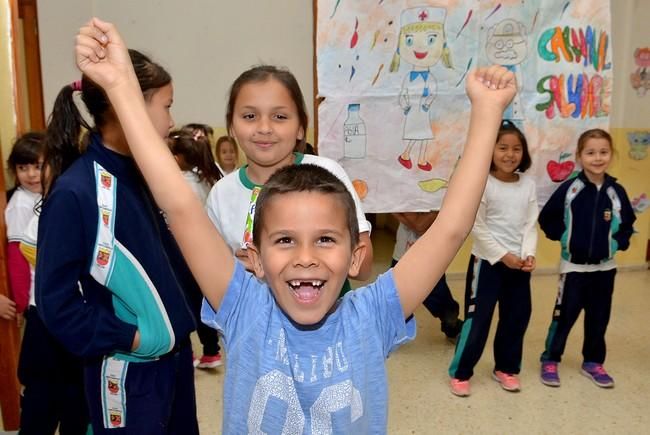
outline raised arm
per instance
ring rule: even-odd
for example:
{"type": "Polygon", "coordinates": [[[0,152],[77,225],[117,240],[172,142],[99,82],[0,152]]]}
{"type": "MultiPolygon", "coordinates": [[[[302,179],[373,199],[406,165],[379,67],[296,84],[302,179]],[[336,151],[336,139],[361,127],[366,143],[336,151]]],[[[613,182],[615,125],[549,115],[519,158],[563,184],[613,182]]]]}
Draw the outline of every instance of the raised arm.
{"type": "Polygon", "coordinates": [[[208,218],[200,202],[184,179],[174,158],[166,145],[156,132],[147,114],[144,99],[128,55],[127,49],[115,27],[94,17],[90,22],[80,29],[76,39],[76,60],[78,68],[87,76],[104,89],[117,115],[133,155],[159,207],[166,213],[169,225],[193,274],[213,308],[218,308],[234,269],[234,260],[230,250],[208,218]]]}
{"type": "Polygon", "coordinates": [[[395,267],[394,276],[405,316],[411,315],[442,275],[471,230],[486,181],[495,142],[503,111],[516,93],[516,85],[513,74],[499,65],[472,71],[467,78],[467,92],[472,104],[467,141],[463,153],[444,199],[442,207],[436,220],[426,232],[405,254],[395,267]]]}

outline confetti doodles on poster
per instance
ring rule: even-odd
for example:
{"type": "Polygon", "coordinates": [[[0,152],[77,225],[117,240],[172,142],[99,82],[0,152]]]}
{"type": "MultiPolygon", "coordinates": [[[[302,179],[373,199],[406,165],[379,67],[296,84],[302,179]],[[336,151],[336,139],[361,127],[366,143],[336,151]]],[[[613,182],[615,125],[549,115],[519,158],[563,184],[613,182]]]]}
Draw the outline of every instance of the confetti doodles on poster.
{"type": "Polygon", "coordinates": [[[356,70],[354,66],[352,64],[351,68],[351,72],[350,74],[349,81],[351,81],[354,76],[356,72],[356,70]]]}
{"type": "Polygon", "coordinates": [[[358,23],[358,18],[355,18],[355,23],[354,32],[351,38],[350,44],[350,48],[354,48],[357,45],[359,37],[358,34],[358,27],[359,21],[358,23]]]}
{"type": "Polygon", "coordinates": [[[459,80],[456,85],[457,88],[462,82],[466,76],[472,64],[473,60],[471,57],[464,72],[459,80]]]}
{"type": "Polygon", "coordinates": [[[420,188],[422,190],[429,193],[434,193],[441,189],[446,188],[448,184],[446,180],[438,178],[434,178],[418,182],[418,185],[420,188]]]}
{"type": "Polygon", "coordinates": [[[498,11],[501,7],[501,3],[499,3],[486,18],[486,20],[487,20],[498,11]]]}
{"type": "Polygon", "coordinates": [[[330,14],[330,19],[333,18],[336,13],[337,10],[341,0],[337,0],[335,6],[331,15],[330,14]]]}
{"type": "Polygon", "coordinates": [[[539,13],[539,8],[536,12],[534,17],[532,23],[530,31],[531,33],[535,27],[539,13]]]}
{"type": "Polygon", "coordinates": [[[378,79],[384,67],[384,64],[381,64],[378,69],[378,70],[371,83],[371,86],[374,86],[378,79]]]}
{"type": "Polygon", "coordinates": [[[474,10],[470,9],[464,23],[461,28],[457,33],[456,38],[458,38],[469,22],[472,16],[474,10]]]}
{"type": "Polygon", "coordinates": [[[562,12],[560,16],[562,17],[564,13],[568,7],[570,3],[570,1],[566,1],[568,2],[563,6],[562,12]]]}
{"type": "Polygon", "coordinates": [[[371,50],[375,47],[377,40],[380,34],[380,31],[378,30],[376,30],[374,34],[372,43],[370,49],[371,50]]]}

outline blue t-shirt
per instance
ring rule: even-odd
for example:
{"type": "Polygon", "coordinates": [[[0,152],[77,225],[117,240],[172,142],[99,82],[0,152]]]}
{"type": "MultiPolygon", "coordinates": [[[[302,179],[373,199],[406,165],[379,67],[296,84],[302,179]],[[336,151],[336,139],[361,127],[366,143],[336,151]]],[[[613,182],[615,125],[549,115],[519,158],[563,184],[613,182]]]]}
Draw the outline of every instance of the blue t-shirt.
{"type": "Polygon", "coordinates": [[[316,327],[306,327],[294,324],[279,308],[268,285],[247,272],[239,262],[235,262],[235,271],[218,313],[204,300],[201,315],[203,322],[221,332],[229,358],[224,385],[223,434],[258,433],[314,434],[329,433],[386,433],[388,402],[387,377],[384,360],[394,348],[415,337],[415,320],[405,322],[393,277],[392,269],[382,275],[372,284],[345,295],[334,312],[316,327]]]}

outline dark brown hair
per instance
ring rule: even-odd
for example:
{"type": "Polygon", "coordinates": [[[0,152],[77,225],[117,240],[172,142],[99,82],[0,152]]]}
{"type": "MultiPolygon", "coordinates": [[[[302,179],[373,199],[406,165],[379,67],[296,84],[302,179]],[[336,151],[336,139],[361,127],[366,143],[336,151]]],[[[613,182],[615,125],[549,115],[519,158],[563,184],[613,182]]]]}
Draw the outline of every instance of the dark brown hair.
{"type": "Polygon", "coordinates": [[[306,139],[306,135],[308,124],[308,117],[305,103],[303,95],[295,77],[290,71],[270,65],[258,65],[242,73],[233,83],[230,90],[226,116],[226,125],[229,133],[233,124],[234,109],[237,98],[243,86],[250,83],[256,83],[265,82],[272,79],[276,80],[282,84],[288,91],[297,109],[299,121],[304,133],[302,139],[298,142],[297,146],[303,147],[306,139]]]}
{"type": "Polygon", "coordinates": [[[183,129],[171,134],[168,141],[172,154],[182,156],[188,167],[180,169],[187,170],[191,170],[197,167],[198,177],[201,182],[206,182],[211,186],[215,184],[222,176],[215,163],[214,158],[211,152],[209,138],[183,129]]]}
{"type": "Polygon", "coordinates": [[[354,248],[359,243],[359,230],[354,201],[350,193],[341,180],[324,168],[311,164],[300,164],[287,166],[275,172],[263,186],[256,203],[253,227],[253,241],[256,247],[260,248],[260,237],[265,217],[266,205],[273,198],[280,195],[295,192],[316,192],[335,196],[340,201],[345,213],[351,240],[351,247],[354,248]]]}
{"type": "MultiPolygon", "coordinates": [[[[79,137],[82,127],[90,131],[101,130],[110,115],[110,103],[103,89],[84,75],[81,81],[81,98],[94,122],[94,127],[87,123],[81,115],[73,99],[73,94],[76,90],[73,84],[64,86],[56,97],[52,112],[48,120],[45,143],[45,153],[44,160],[48,170],[42,173],[48,175],[43,184],[50,187],[55,181],[80,155],[79,142],[79,137]]],[[[129,49],[129,54],[141,89],[146,100],[149,100],[156,90],[171,83],[171,77],[167,71],[143,54],[135,50],[129,49]]]]}
{"type": "Polygon", "coordinates": [[[17,166],[27,164],[37,164],[43,155],[44,151],[44,144],[45,134],[42,132],[28,132],[17,138],[13,145],[9,156],[7,160],[8,169],[15,175],[17,166]]]}

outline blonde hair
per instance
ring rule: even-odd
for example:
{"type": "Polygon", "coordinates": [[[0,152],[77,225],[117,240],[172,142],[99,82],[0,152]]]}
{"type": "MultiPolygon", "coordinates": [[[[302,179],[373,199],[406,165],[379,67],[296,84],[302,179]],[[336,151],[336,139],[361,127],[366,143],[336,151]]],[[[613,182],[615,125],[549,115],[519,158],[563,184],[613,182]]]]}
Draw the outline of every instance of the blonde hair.
{"type": "Polygon", "coordinates": [[[453,68],[450,51],[446,44],[445,32],[444,31],[444,26],[442,22],[426,22],[424,23],[416,23],[408,24],[402,27],[398,39],[398,50],[396,50],[390,65],[389,71],[394,72],[398,71],[400,63],[399,46],[400,42],[404,36],[405,33],[410,32],[422,32],[428,30],[441,30],[443,33],[443,38],[445,41],[441,57],[443,64],[448,68],[453,68]]]}

